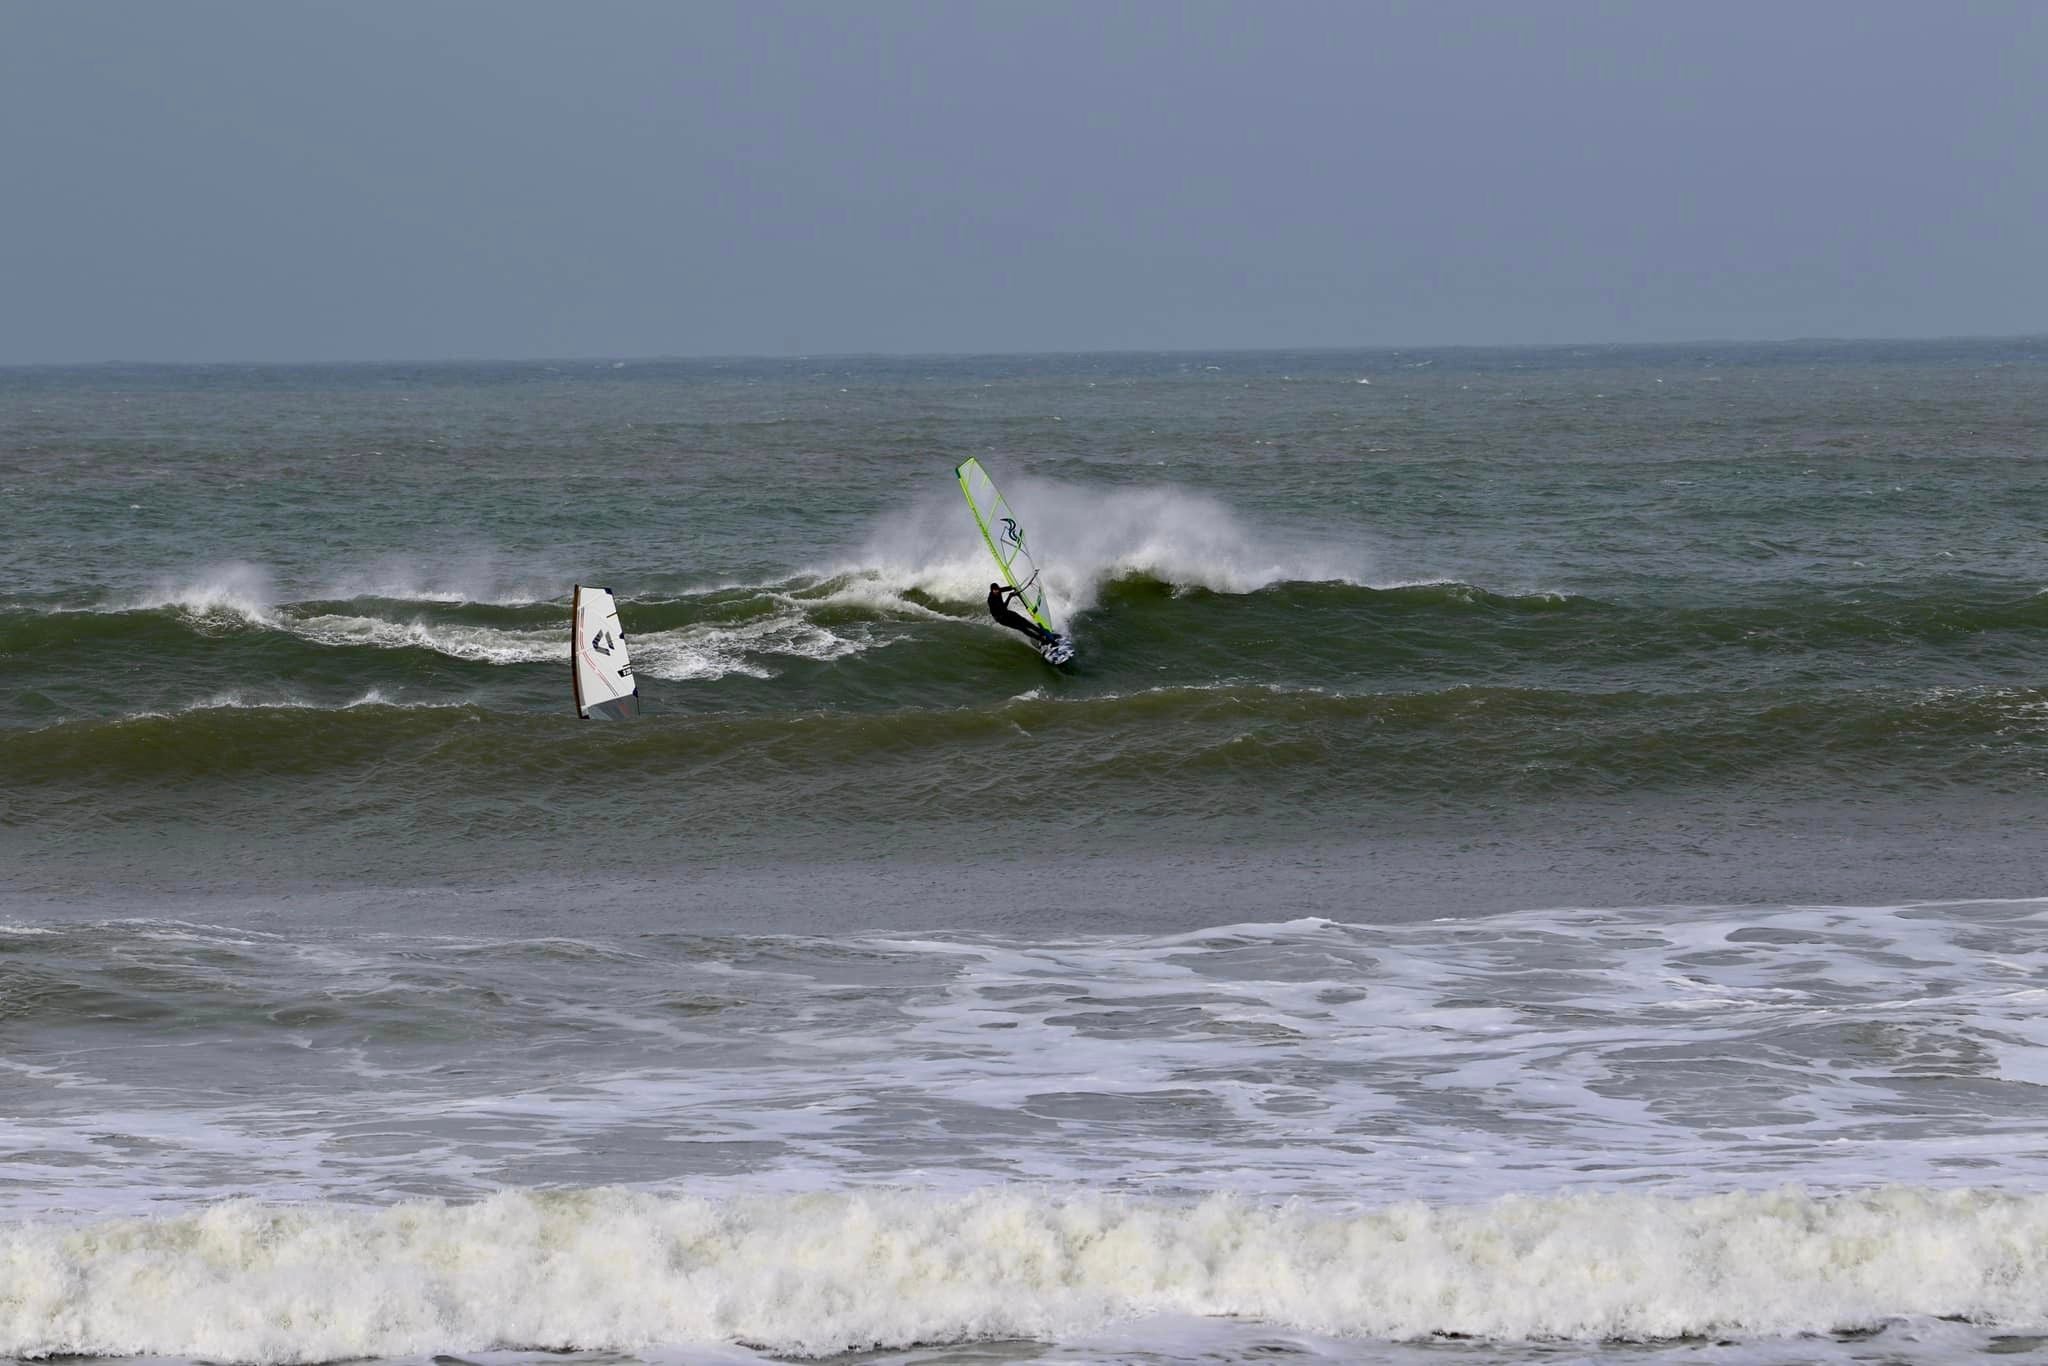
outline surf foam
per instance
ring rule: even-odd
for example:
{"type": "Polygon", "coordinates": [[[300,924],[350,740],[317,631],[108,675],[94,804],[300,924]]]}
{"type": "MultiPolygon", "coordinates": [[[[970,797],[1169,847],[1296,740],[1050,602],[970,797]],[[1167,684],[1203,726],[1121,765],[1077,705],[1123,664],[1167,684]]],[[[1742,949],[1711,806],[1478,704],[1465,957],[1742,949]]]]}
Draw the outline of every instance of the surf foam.
{"type": "Polygon", "coordinates": [[[733,627],[700,626],[630,637],[635,671],[640,675],[668,680],[711,680],[735,673],[756,678],[772,678],[777,671],[764,660],[779,657],[826,661],[865,651],[868,642],[839,634],[809,621],[799,614],[786,614],[733,627]]]}
{"type": "Polygon", "coordinates": [[[2048,1325],[2048,1196],[1901,1188],[1823,1198],[1795,1189],[1688,1199],[1579,1195],[1446,1207],[1411,1204],[1362,1211],[1252,1204],[1227,1195],[1181,1203],[1006,1189],[943,1198],[906,1190],[713,1200],[615,1189],[501,1194],[474,1204],[411,1203],[380,1209],[225,1202],[195,1213],[74,1226],[0,1225],[0,1354],[178,1355],[225,1361],[293,1362],[514,1348],[629,1350],[658,1344],[737,1343],[794,1355],[993,1339],[1061,1340],[1158,1315],[1240,1319],[1334,1337],[1409,1341],[1454,1333],[1492,1340],[1659,1340],[1698,1335],[1781,1336],[1871,1327],[1899,1317],[1942,1316],[2016,1327],[2048,1325]]]}
{"type": "Polygon", "coordinates": [[[376,617],[325,615],[283,624],[295,634],[314,643],[331,646],[367,646],[390,649],[423,648],[458,660],[504,665],[568,660],[567,613],[560,630],[516,630],[470,625],[435,624],[420,620],[401,622],[376,617]]]}

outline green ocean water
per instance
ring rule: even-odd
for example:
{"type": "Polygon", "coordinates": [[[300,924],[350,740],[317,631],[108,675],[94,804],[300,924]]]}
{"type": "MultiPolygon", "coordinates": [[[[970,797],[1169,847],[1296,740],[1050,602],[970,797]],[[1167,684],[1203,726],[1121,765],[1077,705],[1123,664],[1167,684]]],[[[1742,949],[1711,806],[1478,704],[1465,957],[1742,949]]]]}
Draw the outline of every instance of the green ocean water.
{"type": "Polygon", "coordinates": [[[1943,1361],[2042,1354],[2048,887],[2048,339],[1930,343],[905,359],[0,370],[0,1357],[96,1356],[180,1362],[875,1361],[1943,1361]],[[983,613],[990,563],[952,474],[975,455],[1024,519],[1076,663],[1058,671],[983,613]],[[617,725],[570,714],[569,593],[580,582],[616,591],[646,710],[617,725]]]}
{"type": "MultiPolygon", "coordinates": [[[[1412,836],[1512,849],[1694,823],[1708,854],[1796,829],[2020,832],[2048,767],[2048,342],[2011,342],[487,365],[25,369],[0,372],[0,829],[15,888],[202,879],[422,880],[478,867],[545,875],[573,870],[593,822],[634,832],[606,854],[626,869],[908,858],[1088,859],[1132,851],[1357,849],[1412,836]],[[1025,520],[1079,661],[1055,672],[981,611],[989,567],[950,471],[979,455],[1025,520]],[[632,638],[646,716],[608,728],[569,714],[566,605],[575,582],[611,586],[632,638]]],[[[1950,869],[1958,893],[1988,889],[1978,848],[1950,869]]]]}

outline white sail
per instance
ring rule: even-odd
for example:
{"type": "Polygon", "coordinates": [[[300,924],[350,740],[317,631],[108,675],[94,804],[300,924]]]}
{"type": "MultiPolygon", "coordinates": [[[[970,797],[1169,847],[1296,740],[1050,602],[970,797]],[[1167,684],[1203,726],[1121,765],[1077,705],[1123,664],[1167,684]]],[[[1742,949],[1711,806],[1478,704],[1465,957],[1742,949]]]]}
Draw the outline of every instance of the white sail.
{"type": "Polygon", "coordinates": [[[608,589],[576,585],[572,611],[572,683],[577,714],[584,718],[624,719],[638,714],[637,689],[614,597],[608,589]]]}

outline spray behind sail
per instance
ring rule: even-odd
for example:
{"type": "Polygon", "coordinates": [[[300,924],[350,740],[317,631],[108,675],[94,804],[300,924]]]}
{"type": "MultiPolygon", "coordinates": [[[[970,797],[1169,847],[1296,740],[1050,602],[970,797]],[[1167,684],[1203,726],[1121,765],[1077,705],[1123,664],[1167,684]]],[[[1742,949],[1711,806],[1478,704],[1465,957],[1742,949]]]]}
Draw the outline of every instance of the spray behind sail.
{"type": "Polygon", "coordinates": [[[624,719],[638,714],[637,685],[632,672],[625,637],[612,593],[605,588],[576,586],[572,612],[572,682],[577,715],[584,718],[624,719]]]}

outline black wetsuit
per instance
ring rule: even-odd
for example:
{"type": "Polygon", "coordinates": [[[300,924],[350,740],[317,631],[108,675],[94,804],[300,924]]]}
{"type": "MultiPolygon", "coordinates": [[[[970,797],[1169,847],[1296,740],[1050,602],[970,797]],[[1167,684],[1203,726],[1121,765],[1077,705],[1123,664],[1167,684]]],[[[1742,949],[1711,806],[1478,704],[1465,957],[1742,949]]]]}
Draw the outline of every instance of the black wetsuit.
{"type": "Polygon", "coordinates": [[[1005,600],[1012,596],[1020,596],[1020,590],[1015,588],[999,589],[992,588],[986,601],[991,615],[997,623],[1025,634],[1040,645],[1052,643],[1057,637],[1029,619],[1009,610],[1005,600]]]}

